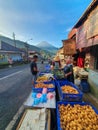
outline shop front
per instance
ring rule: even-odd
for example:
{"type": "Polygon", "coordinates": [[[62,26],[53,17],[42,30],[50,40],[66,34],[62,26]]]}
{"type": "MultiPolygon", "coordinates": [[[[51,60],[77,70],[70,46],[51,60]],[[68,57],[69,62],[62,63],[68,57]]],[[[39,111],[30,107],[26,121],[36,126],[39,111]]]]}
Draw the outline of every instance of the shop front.
{"type": "Polygon", "coordinates": [[[97,1],[95,1],[97,0],[93,1],[86,11],[84,13],[77,23],[74,27],[77,28],[76,39],[76,49],[82,49],[84,51],[85,55],[84,59],[86,59],[82,62],[84,62],[84,67],[90,68],[89,69],[88,80],[90,85],[92,94],[94,94],[94,96],[98,97],[98,93],[95,92],[98,92],[98,83],[95,77],[97,77],[98,80],[98,52],[97,54],[98,50],[98,10],[97,1]]]}

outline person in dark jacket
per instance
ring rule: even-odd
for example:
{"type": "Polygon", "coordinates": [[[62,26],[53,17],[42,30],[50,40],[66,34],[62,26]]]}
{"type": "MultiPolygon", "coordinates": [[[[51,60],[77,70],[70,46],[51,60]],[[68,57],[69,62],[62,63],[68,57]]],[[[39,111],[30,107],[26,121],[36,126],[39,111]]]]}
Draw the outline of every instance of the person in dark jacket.
{"type": "Polygon", "coordinates": [[[74,79],[73,66],[71,63],[71,59],[67,59],[66,62],[66,66],[64,68],[65,78],[69,81],[73,83],[74,83],[74,79]]]}
{"type": "Polygon", "coordinates": [[[37,67],[37,63],[36,63],[38,59],[38,57],[39,56],[35,55],[34,54],[33,59],[30,66],[31,71],[33,79],[32,77],[32,84],[34,84],[34,83],[37,79],[38,70],[37,67]]]}

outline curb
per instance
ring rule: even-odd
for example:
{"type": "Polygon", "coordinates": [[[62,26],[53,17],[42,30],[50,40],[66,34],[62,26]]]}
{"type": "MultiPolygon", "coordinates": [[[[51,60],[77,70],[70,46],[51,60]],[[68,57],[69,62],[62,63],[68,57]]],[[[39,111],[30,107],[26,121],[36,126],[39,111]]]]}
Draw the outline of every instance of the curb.
{"type": "Polygon", "coordinates": [[[13,118],[11,122],[10,120],[10,122],[6,128],[4,129],[7,130],[11,130],[14,126],[19,117],[22,113],[24,110],[24,105],[22,105],[19,109],[18,111],[13,118]]]}

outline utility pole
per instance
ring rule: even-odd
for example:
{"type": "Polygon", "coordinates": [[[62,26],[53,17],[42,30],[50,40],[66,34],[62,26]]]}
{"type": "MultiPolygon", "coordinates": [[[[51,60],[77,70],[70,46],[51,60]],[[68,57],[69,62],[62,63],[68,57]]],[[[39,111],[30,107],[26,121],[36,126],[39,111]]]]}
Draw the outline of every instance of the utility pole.
{"type": "Polygon", "coordinates": [[[26,49],[26,53],[27,61],[30,60],[28,58],[28,54],[29,46],[27,42],[25,44],[26,49]]]}
{"type": "Polygon", "coordinates": [[[28,59],[29,53],[28,54],[29,49],[29,46],[28,41],[34,40],[32,39],[33,38],[29,39],[25,42],[26,54],[27,60],[29,63],[29,57],[28,59]]]}
{"type": "Polygon", "coordinates": [[[16,49],[16,42],[15,37],[15,33],[13,31],[13,38],[15,47],[16,49]]]}

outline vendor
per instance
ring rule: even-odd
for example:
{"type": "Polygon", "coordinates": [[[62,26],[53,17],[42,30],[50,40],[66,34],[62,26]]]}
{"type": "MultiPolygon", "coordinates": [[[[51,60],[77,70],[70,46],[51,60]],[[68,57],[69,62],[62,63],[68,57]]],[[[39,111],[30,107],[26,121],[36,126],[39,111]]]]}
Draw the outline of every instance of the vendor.
{"type": "Polygon", "coordinates": [[[71,59],[67,59],[66,62],[66,64],[64,68],[65,78],[69,81],[73,83],[74,83],[74,78],[73,69],[72,60],[71,59]]]}
{"type": "Polygon", "coordinates": [[[59,59],[58,55],[54,60],[54,69],[60,69],[61,67],[60,57],[59,59]]]}
{"type": "Polygon", "coordinates": [[[31,63],[30,66],[31,71],[32,75],[32,83],[34,86],[34,83],[37,79],[38,71],[39,73],[37,66],[38,56],[36,55],[34,55],[31,63]]]}

